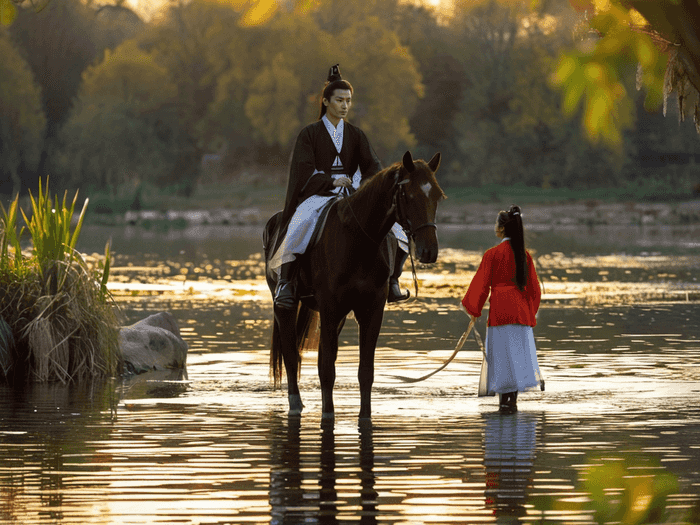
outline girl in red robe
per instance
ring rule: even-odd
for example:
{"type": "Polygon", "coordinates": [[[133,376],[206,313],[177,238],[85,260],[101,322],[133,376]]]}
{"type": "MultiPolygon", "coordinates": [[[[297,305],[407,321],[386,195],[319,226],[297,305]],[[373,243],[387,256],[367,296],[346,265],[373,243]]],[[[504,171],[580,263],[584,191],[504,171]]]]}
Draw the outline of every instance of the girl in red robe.
{"type": "Polygon", "coordinates": [[[462,301],[462,305],[471,317],[480,317],[486,301],[490,294],[490,304],[486,345],[486,361],[482,371],[486,376],[486,392],[482,395],[499,395],[500,410],[515,410],[518,392],[538,388],[544,389],[544,383],[538,365],[533,331],[541,297],[540,285],[531,255],[525,250],[521,209],[513,204],[509,210],[499,212],[495,229],[497,236],[502,239],[501,243],[485,252],[479,267],[462,301]]]}

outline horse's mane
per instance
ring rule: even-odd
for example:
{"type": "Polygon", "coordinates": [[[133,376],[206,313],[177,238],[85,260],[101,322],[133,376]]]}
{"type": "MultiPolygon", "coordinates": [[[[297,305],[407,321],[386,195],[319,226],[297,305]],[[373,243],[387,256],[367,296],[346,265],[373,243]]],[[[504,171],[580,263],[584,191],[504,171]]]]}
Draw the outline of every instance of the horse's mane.
{"type": "Polygon", "coordinates": [[[392,184],[396,181],[393,178],[394,174],[399,173],[401,169],[405,169],[400,161],[395,163],[367,178],[361,183],[355,194],[361,195],[366,192],[379,192],[384,189],[383,185],[390,180],[392,184]],[[389,177],[391,175],[391,180],[389,177]]]}
{"type": "MultiPolygon", "coordinates": [[[[402,178],[402,172],[407,171],[400,160],[364,180],[354,195],[361,195],[365,192],[381,192],[387,190],[383,185],[391,182],[392,186],[398,180],[402,178]],[[398,173],[398,176],[394,178],[393,175],[398,173]]],[[[411,175],[420,173],[419,178],[424,178],[424,182],[429,182],[434,183],[440,192],[441,198],[445,197],[444,192],[439,187],[435,178],[426,162],[417,158],[414,162],[416,169],[411,175]]]]}

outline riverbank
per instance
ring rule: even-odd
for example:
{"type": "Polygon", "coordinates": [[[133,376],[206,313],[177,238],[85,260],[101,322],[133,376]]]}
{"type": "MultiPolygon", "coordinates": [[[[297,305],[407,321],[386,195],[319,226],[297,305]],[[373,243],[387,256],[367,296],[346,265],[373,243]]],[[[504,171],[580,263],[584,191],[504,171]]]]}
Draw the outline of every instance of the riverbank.
{"type": "MultiPolygon", "coordinates": [[[[437,223],[473,225],[492,223],[497,212],[514,203],[521,205],[527,216],[527,225],[683,225],[700,224],[700,196],[689,194],[685,200],[673,199],[663,200],[663,195],[653,198],[646,194],[620,193],[617,189],[573,190],[543,190],[522,186],[485,188],[447,188],[448,199],[439,205],[437,223]]],[[[88,221],[93,224],[141,226],[147,228],[183,228],[193,225],[227,225],[246,226],[263,224],[284,205],[285,186],[281,184],[258,185],[243,183],[239,184],[200,186],[189,198],[154,190],[144,191],[137,200],[133,196],[111,197],[96,195],[91,197],[88,221]]]]}

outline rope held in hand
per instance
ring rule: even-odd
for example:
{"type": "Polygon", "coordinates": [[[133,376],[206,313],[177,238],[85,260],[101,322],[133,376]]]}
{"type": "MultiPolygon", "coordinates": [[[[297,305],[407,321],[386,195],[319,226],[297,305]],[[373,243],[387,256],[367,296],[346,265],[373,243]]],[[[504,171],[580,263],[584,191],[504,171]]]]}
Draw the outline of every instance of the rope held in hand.
{"type": "Polygon", "coordinates": [[[472,331],[474,332],[474,337],[484,356],[486,356],[485,349],[482,340],[475,327],[476,318],[471,315],[471,320],[466,331],[462,334],[452,355],[437,369],[430,373],[418,378],[413,378],[395,375],[391,376],[404,382],[413,383],[425,380],[445,368],[455,357],[460,350],[461,350],[472,331]]]}

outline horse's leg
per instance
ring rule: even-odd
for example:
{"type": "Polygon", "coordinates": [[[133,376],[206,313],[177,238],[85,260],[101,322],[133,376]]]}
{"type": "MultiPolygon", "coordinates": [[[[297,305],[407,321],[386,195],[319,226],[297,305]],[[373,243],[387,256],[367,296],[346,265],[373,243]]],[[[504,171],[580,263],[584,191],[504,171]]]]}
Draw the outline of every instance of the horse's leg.
{"type": "Polygon", "coordinates": [[[274,344],[278,344],[282,355],[286,371],[288,388],[289,408],[289,415],[300,415],[302,411],[303,407],[298,386],[298,353],[296,331],[296,324],[297,310],[274,307],[275,323],[277,324],[276,337],[274,344]]]}
{"type": "Polygon", "coordinates": [[[321,309],[320,340],[318,362],[318,369],[322,395],[322,418],[334,418],[333,387],[335,382],[336,374],[335,365],[337,357],[338,347],[338,333],[340,322],[334,313],[321,309]]]}
{"type": "Polygon", "coordinates": [[[369,307],[360,311],[355,313],[359,326],[359,335],[360,357],[358,375],[361,397],[361,403],[359,417],[360,419],[371,418],[371,393],[374,377],[374,362],[376,345],[382,324],[384,310],[385,296],[381,293],[381,298],[377,300],[369,307]]]}

